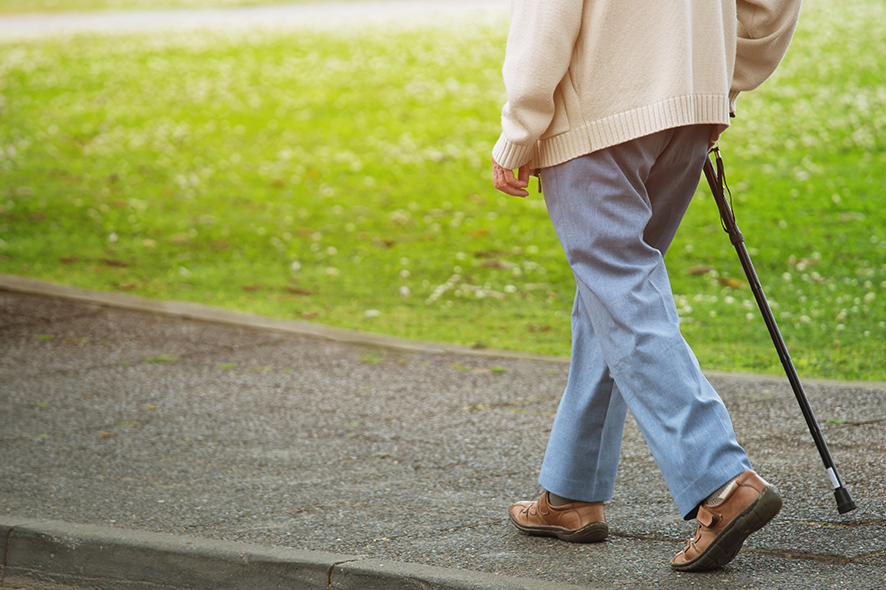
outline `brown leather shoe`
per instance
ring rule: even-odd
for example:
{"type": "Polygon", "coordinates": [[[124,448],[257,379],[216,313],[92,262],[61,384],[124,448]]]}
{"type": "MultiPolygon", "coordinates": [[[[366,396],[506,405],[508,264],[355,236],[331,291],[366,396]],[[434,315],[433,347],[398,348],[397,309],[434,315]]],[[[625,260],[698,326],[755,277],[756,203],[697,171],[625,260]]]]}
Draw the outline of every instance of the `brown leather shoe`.
{"type": "Polygon", "coordinates": [[[573,502],[560,506],[552,506],[549,502],[548,492],[544,492],[537,501],[524,501],[513,504],[509,509],[509,518],[519,530],[527,534],[542,536],[553,536],[565,541],[579,543],[597,542],[605,540],[608,535],[608,527],[604,520],[603,502],[573,502]]]}
{"type": "Polygon", "coordinates": [[[781,510],[782,500],[777,490],[749,469],[735,479],[736,485],[722,501],[714,505],[700,505],[697,517],[698,525],[695,536],[687,542],[687,546],[671,560],[671,568],[681,571],[702,571],[720,567],[731,561],[738,553],[747,537],[767,524],[781,510]]]}

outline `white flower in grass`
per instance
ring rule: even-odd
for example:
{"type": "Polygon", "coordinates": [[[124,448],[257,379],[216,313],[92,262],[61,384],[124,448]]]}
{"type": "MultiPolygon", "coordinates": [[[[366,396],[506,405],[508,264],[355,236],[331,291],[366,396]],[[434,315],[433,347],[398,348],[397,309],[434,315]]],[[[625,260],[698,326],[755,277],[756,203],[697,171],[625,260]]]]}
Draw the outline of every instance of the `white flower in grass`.
{"type": "Polygon", "coordinates": [[[370,318],[380,317],[381,313],[380,311],[375,309],[369,309],[371,310],[366,310],[364,313],[365,317],[370,318]]]}
{"type": "Polygon", "coordinates": [[[290,266],[290,268],[291,272],[296,273],[300,271],[301,269],[301,263],[298,261],[293,261],[290,266]]]}
{"type": "Polygon", "coordinates": [[[402,297],[408,297],[412,294],[408,286],[401,286],[399,289],[399,295],[402,297]]]}

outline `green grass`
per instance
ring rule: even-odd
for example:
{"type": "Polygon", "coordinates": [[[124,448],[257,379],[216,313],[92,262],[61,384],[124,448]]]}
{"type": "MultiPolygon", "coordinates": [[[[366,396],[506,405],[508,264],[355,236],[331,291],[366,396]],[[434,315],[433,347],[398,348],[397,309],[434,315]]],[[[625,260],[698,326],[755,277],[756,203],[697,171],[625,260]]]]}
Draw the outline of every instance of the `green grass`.
{"type": "Polygon", "coordinates": [[[85,11],[137,9],[204,8],[233,7],[315,1],[323,0],[0,0],[0,14],[33,13],[51,13],[67,11],[85,11]]]}
{"type": "MultiPolygon", "coordinates": [[[[0,45],[0,271],[88,288],[198,302],[248,312],[423,339],[564,355],[569,353],[569,318],[574,285],[539,194],[520,201],[492,190],[488,160],[505,94],[499,77],[507,22],[445,23],[429,29],[328,32],[201,33],[118,37],[88,36],[0,45]]],[[[740,226],[801,376],[885,380],[886,215],[882,206],[886,148],[886,90],[880,68],[886,61],[886,31],[869,23],[884,22],[884,4],[875,0],[855,0],[837,5],[815,0],[806,2],[798,35],[780,71],[762,89],[739,98],[739,117],[721,142],[740,226]]],[[[705,368],[781,373],[780,365],[707,189],[700,191],[667,258],[686,335],[705,368]]]]}

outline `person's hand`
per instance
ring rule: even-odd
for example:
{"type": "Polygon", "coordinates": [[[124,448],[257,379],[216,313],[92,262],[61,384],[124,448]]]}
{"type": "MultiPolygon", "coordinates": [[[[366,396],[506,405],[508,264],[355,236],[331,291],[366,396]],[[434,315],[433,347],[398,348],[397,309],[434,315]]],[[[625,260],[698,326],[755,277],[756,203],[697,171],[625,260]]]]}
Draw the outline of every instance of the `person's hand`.
{"type": "Polygon", "coordinates": [[[529,193],[527,189],[529,182],[530,170],[527,164],[518,169],[516,177],[513,171],[500,166],[494,159],[491,159],[493,170],[493,183],[496,189],[508,195],[519,197],[526,197],[529,193]]]}

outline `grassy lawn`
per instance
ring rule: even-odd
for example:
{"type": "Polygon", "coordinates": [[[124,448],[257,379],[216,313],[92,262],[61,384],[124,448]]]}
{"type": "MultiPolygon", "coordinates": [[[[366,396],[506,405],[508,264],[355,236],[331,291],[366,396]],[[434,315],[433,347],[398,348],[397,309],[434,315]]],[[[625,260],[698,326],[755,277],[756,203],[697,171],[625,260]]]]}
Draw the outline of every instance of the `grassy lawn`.
{"type": "Polygon", "coordinates": [[[127,9],[150,9],[228,7],[247,6],[315,1],[323,0],[0,0],[0,14],[60,12],[69,11],[116,10],[127,9]]]}
{"type": "MultiPolygon", "coordinates": [[[[504,96],[499,76],[507,22],[442,23],[432,30],[379,29],[341,33],[227,32],[115,37],[88,36],[0,45],[0,271],[88,288],[199,302],[248,312],[423,339],[568,355],[569,320],[574,284],[540,198],[509,199],[491,189],[488,161],[504,96]]],[[[853,0],[839,4],[810,0],[805,5],[799,32],[783,67],[763,89],[739,98],[739,117],[721,142],[739,223],[801,377],[886,379],[886,212],[882,206],[886,165],[886,29],[869,24],[884,21],[886,9],[880,0],[853,0]]],[[[685,333],[705,368],[781,373],[779,362],[707,189],[702,187],[667,258],[685,333]]]]}

